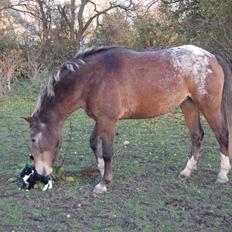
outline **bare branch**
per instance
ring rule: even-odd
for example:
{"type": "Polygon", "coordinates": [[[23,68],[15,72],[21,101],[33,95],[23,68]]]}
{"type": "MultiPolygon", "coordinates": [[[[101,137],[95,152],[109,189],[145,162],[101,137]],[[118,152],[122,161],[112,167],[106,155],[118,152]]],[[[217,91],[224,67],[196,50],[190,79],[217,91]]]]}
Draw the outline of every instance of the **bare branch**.
{"type": "Polygon", "coordinates": [[[168,0],[170,1],[166,0],[161,0],[162,3],[167,4],[172,4],[180,2],[184,1],[182,0],[168,0]]]}
{"type": "Polygon", "coordinates": [[[93,21],[94,20],[96,19],[97,21],[98,26],[99,24],[99,16],[105,14],[109,11],[113,9],[118,8],[125,10],[123,11],[128,11],[132,5],[133,4],[133,0],[130,0],[128,5],[116,4],[116,2],[109,2],[109,6],[106,8],[102,10],[98,10],[97,7],[97,6],[93,0],[81,0],[81,3],[79,7],[78,16],[77,21],[78,19],[78,25],[79,27],[77,33],[77,48],[79,48],[81,39],[84,33],[93,21]],[[86,22],[84,22],[83,15],[83,13],[85,8],[88,3],[89,3],[93,6],[95,14],[90,17],[86,22]]]}
{"type": "Polygon", "coordinates": [[[39,35],[39,33],[33,24],[32,24],[22,16],[22,14],[18,11],[14,9],[9,8],[8,10],[7,8],[7,12],[22,26],[27,30],[34,35],[39,35]]]}
{"type": "Polygon", "coordinates": [[[94,11],[98,13],[97,6],[96,5],[93,1],[90,0],[87,2],[91,3],[94,7],[94,11]]]}
{"type": "Polygon", "coordinates": [[[146,10],[145,11],[142,15],[139,16],[142,17],[142,18],[146,16],[150,10],[152,6],[153,7],[156,3],[160,2],[160,0],[154,0],[150,2],[145,5],[146,10]]]}
{"type": "Polygon", "coordinates": [[[67,16],[66,12],[65,11],[66,7],[64,5],[63,7],[60,5],[58,5],[57,8],[61,16],[62,16],[69,27],[71,26],[71,23],[68,17],[67,16]]]}
{"type": "Polygon", "coordinates": [[[41,20],[41,17],[40,16],[36,14],[31,11],[27,10],[23,10],[16,8],[13,7],[8,9],[7,8],[7,12],[9,9],[11,9],[15,11],[19,12],[23,14],[27,14],[32,16],[41,20]]]}
{"type": "Polygon", "coordinates": [[[18,7],[21,6],[25,6],[27,4],[27,0],[23,1],[25,0],[23,0],[17,3],[14,3],[14,4],[8,0],[3,0],[0,5],[1,5],[0,11],[9,9],[10,8],[18,7]]]}
{"type": "Polygon", "coordinates": [[[83,28],[83,14],[86,4],[87,6],[88,1],[86,0],[81,0],[81,3],[78,14],[78,18],[79,32],[81,30],[82,32],[83,28]]]}
{"type": "MultiPolygon", "coordinates": [[[[129,4],[128,5],[128,6],[123,5],[119,4],[115,4],[114,6],[114,4],[110,2],[110,6],[107,8],[101,11],[98,11],[95,9],[96,14],[89,18],[83,28],[84,32],[86,30],[94,19],[99,17],[101,15],[105,14],[109,11],[113,9],[118,8],[122,9],[126,11],[132,6],[133,2],[134,1],[130,0],[129,4]]],[[[95,4],[91,1],[88,2],[92,2],[90,3],[95,4]]]]}

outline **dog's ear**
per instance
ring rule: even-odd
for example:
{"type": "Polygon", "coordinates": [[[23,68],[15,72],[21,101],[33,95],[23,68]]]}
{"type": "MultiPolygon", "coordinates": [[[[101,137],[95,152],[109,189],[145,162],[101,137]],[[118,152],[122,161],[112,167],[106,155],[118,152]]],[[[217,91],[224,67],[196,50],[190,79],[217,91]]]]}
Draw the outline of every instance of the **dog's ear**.
{"type": "Polygon", "coordinates": [[[25,174],[26,168],[27,170],[26,165],[21,169],[20,173],[20,177],[23,177],[25,174]]]}
{"type": "Polygon", "coordinates": [[[29,164],[26,164],[24,168],[29,168],[29,164]]]}

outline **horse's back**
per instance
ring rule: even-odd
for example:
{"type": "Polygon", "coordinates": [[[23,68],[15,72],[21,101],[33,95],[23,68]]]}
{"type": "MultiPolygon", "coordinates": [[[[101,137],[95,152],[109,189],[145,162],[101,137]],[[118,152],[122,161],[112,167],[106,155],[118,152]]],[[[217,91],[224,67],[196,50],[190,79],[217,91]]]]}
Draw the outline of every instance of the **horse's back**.
{"type": "Polygon", "coordinates": [[[101,85],[98,89],[93,100],[102,99],[99,106],[103,111],[107,110],[113,114],[115,118],[148,118],[158,116],[169,112],[179,105],[188,97],[193,97],[200,101],[209,92],[213,92],[212,86],[216,84],[222,93],[223,85],[223,75],[214,55],[198,47],[190,45],[177,47],[151,52],[137,52],[132,50],[120,48],[109,51],[104,54],[102,60],[105,68],[104,77],[102,77],[101,85]]]}

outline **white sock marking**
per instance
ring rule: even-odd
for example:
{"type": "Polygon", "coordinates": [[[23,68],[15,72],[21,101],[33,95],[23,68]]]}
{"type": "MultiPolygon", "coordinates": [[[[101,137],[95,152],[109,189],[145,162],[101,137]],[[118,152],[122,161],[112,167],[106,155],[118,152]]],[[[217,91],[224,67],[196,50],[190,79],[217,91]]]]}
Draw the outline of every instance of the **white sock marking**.
{"type": "Polygon", "coordinates": [[[97,166],[100,172],[102,177],[103,177],[104,173],[104,169],[105,165],[103,158],[98,158],[98,162],[97,166]]]}
{"type": "Polygon", "coordinates": [[[180,175],[183,176],[189,177],[191,174],[193,170],[197,169],[197,162],[194,158],[194,156],[192,156],[188,161],[184,170],[181,171],[180,175]]]}
{"type": "Polygon", "coordinates": [[[221,155],[221,159],[220,170],[217,178],[217,182],[222,183],[227,182],[228,180],[228,179],[227,175],[231,168],[229,157],[224,155],[225,154],[220,153],[221,155]]]}

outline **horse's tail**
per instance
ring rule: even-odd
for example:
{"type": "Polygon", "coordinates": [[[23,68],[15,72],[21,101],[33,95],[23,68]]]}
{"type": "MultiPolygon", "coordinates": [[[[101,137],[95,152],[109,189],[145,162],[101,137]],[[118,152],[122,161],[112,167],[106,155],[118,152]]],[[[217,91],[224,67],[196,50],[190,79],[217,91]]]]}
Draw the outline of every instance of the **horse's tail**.
{"type": "Polygon", "coordinates": [[[222,57],[218,56],[217,55],[217,59],[219,63],[223,69],[224,73],[224,83],[222,101],[222,106],[224,117],[225,122],[227,126],[228,132],[228,147],[229,157],[232,158],[232,73],[229,65],[222,57]]]}

